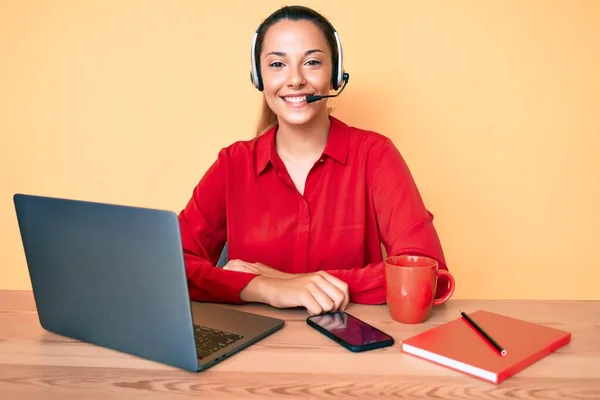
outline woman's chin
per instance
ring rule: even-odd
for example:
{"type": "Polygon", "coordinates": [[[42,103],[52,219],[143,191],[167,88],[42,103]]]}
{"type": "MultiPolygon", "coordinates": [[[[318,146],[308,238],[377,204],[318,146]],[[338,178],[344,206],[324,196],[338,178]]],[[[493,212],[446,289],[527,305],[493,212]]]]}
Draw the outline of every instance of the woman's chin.
{"type": "Polygon", "coordinates": [[[287,110],[278,115],[280,121],[284,122],[289,125],[298,126],[309,125],[313,123],[320,118],[320,113],[316,113],[315,110],[303,109],[305,110],[299,110],[291,111],[287,110]]]}
{"type": "Polygon", "coordinates": [[[314,116],[312,113],[300,112],[288,112],[281,114],[279,119],[285,122],[286,124],[299,126],[300,125],[305,125],[309,123],[313,120],[314,116]]]}

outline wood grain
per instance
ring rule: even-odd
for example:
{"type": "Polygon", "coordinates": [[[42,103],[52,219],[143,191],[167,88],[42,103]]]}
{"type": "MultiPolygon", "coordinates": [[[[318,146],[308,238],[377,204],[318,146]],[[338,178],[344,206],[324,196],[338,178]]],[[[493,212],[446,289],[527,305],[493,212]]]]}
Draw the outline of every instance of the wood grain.
{"type": "Polygon", "coordinates": [[[600,399],[600,301],[473,301],[453,300],[437,308],[426,323],[418,325],[402,325],[391,320],[385,306],[350,305],[349,312],[391,334],[397,341],[393,347],[357,354],[347,351],[306,325],[306,312],[302,310],[281,310],[262,305],[226,306],[285,319],[287,323],[282,330],[206,371],[196,374],[46,332],[40,327],[31,292],[0,292],[0,399],[136,399],[140,398],[276,399],[392,398],[411,399],[600,399]],[[499,385],[494,385],[424,361],[400,352],[400,340],[457,317],[461,310],[472,312],[478,309],[486,309],[570,331],[574,335],[570,344],[499,385]]]}

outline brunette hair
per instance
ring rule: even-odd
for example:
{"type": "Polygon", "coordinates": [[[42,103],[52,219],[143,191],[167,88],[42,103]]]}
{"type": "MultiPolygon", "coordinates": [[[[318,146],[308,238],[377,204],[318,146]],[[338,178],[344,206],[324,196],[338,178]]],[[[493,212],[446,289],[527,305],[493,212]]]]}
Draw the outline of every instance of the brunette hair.
{"type": "MultiPolygon", "coordinates": [[[[260,74],[260,55],[265,35],[269,28],[276,23],[285,19],[296,21],[301,20],[307,20],[313,22],[321,31],[325,37],[332,54],[332,66],[337,65],[338,59],[338,55],[336,50],[337,46],[333,28],[326,18],[316,11],[304,6],[285,6],[275,11],[263,21],[258,31],[255,50],[256,68],[260,74]]],[[[256,131],[256,136],[259,136],[278,123],[277,116],[270,107],[263,96],[262,107],[256,131]]],[[[329,114],[333,110],[328,107],[329,114]]]]}

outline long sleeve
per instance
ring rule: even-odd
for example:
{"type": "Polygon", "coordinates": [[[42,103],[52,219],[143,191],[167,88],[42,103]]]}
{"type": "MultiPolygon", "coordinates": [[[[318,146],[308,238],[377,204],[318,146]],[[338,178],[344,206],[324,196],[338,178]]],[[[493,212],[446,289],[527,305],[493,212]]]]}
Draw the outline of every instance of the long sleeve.
{"type": "Polygon", "coordinates": [[[239,292],[257,275],[243,272],[229,271],[215,266],[226,240],[226,153],[224,149],[194,189],[191,198],[186,206],[179,214],[180,229],[189,290],[191,300],[232,303],[242,303],[239,292]]]}
{"type": "MultiPolygon", "coordinates": [[[[437,260],[441,269],[448,269],[437,233],[433,225],[433,215],[426,209],[416,185],[404,160],[392,142],[388,140],[383,143],[378,156],[368,162],[371,166],[369,173],[371,193],[375,208],[380,237],[388,256],[406,254],[415,254],[427,256],[437,260]]],[[[348,269],[327,270],[327,272],[345,281],[349,286],[351,302],[367,304],[382,304],[386,302],[385,287],[385,269],[383,261],[348,269]]],[[[444,292],[447,285],[445,280],[439,279],[437,297],[444,292]]]]}

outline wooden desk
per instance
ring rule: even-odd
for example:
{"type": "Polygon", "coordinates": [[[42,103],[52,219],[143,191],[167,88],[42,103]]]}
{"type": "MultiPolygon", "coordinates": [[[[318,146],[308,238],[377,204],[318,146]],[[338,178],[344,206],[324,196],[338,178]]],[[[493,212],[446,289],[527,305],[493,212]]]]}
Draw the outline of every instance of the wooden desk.
{"type": "Polygon", "coordinates": [[[306,325],[304,310],[280,310],[261,305],[246,305],[239,308],[252,312],[284,318],[287,322],[282,330],[206,371],[195,374],[49,333],[40,328],[31,292],[0,291],[0,400],[55,399],[200,399],[243,399],[368,398],[395,397],[405,399],[600,399],[600,302],[560,301],[556,302],[494,301],[470,301],[452,300],[436,309],[427,323],[419,325],[402,325],[391,320],[385,306],[350,305],[347,311],[391,334],[397,340],[394,347],[356,354],[349,352],[306,325]],[[569,331],[574,335],[570,344],[499,385],[489,384],[402,353],[399,349],[401,339],[457,317],[460,310],[470,311],[485,309],[545,324],[569,331]]]}

